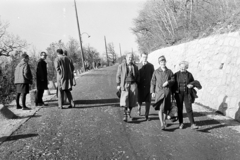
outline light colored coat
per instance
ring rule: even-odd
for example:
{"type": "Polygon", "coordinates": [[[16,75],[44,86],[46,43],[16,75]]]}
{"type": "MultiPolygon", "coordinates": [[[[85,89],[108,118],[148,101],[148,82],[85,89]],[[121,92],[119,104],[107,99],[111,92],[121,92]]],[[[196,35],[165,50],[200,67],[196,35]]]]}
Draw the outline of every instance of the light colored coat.
{"type": "Polygon", "coordinates": [[[32,84],[32,77],[33,79],[29,64],[27,63],[22,59],[18,65],[17,66],[15,70],[14,77],[14,84],[32,84]]]}
{"type": "MultiPolygon", "coordinates": [[[[118,68],[116,76],[116,81],[117,85],[121,87],[121,91],[122,89],[124,92],[125,88],[125,81],[127,74],[127,64],[125,63],[123,63],[119,65],[118,68]]],[[[135,77],[135,81],[138,85],[139,81],[139,77],[140,79],[139,75],[138,68],[134,63],[133,66],[133,76],[135,77]]]]}
{"type": "Polygon", "coordinates": [[[59,56],[56,58],[54,63],[56,71],[57,71],[57,84],[60,89],[65,90],[71,90],[73,85],[74,72],[74,68],[73,64],[69,58],[65,56],[61,55],[57,55],[59,56]]]}

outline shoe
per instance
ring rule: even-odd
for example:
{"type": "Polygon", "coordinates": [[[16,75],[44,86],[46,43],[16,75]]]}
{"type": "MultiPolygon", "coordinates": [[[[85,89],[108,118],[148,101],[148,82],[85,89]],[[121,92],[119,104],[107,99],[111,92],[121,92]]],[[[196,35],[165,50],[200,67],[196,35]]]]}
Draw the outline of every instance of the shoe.
{"type": "Polygon", "coordinates": [[[123,121],[127,122],[127,116],[124,116],[123,121]]]}
{"type": "Polygon", "coordinates": [[[42,103],[37,103],[36,107],[37,106],[48,106],[48,104],[42,103]]]}
{"type": "Polygon", "coordinates": [[[60,106],[57,108],[62,109],[63,109],[63,106],[60,106]]]}
{"type": "Polygon", "coordinates": [[[145,120],[148,121],[150,121],[150,118],[147,116],[145,116],[145,120]]]}
{"type": "Polygon", "coordinates": [[[138,115],[141,116],[141,112],[139,111],[138,110],[138,115]]]}
{"type": "Polygon", "coordinates": [[[25,106],[26,107],[22,107],[22,110],[31,110],[31,109],[25,106]]]}
{"type": "Polygon", "coordinates": [[[20,105],[15,108],[17,109],[22,109],[22,105],[21,107],[20,105]]]}
{"type": "Polygon", "coordinates": [[[165,130],[165,125],[161,125],[161,130],[165,130]]]}
{"type": "Polygon", "coordinates": [[[128,123],[130,121],[132,121],[132,117],[129,115],[128,115],[127,119],[128,123]]]}
{"type": "Polygon", "coordinates": [[[195,124],[192,124],[191,127],[191,129],[198,129],[200,127],[195,124]]]}
{"type": "Polygon", "coordinates": [[[179,129],[183,129],[184,126],[182,122],[179,126],[179,129]]]}

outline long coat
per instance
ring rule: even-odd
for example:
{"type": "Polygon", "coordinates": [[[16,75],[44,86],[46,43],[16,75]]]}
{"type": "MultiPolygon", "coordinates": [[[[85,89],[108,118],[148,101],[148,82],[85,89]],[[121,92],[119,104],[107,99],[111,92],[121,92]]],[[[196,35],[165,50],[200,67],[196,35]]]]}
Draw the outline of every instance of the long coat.
{"type": "Polygon", "coordinates": [[[48,89],[48,85],[47,70],[47,63],[42,59],[40,59],[37,64],[36,75],[36,79],[37,89],[40,90],[48,89]]]}
{"type": "Polygon", "coordinates": [[[33,79],[29,64],[27,63],[23,60],[21,60],[19,64],[17,66],[15,70],[14,77],[14,84],[32,84],[32,77],[33,79]]]}
{"type": "Polygon", "coordinates": [[[158,110],[159,109],[159,105],[163,102],[163,99],[166,106],[165,105],[166,110],[171,104],[171,88],[175,81],[174,79],[173,72],[169,69],[168,68],[164,71],[160,68],[158,68],[158,69],[154,71],[151,82],[151,93],[155,93],[155,104],[152,106],[157,108],[154,109],[158,110]],[[164,82],[165,82],[168,81],[168,85],[164,87],[163,86],[164,82]]]}
{"type": "MultiPolygon", "coordinates": [[[[118,67],[118,68],[116,76],[116,80],[117,86],[118,84],[121,88],[121,90],[125,90],[125,81],[127,74],[127,65],[125,62],[121,64],[118,67]]],[[[135,78],[136,83],[138,84],[139,82],[139,76],[138,67],[134,64],[132,64],[134,69],[133,70],[133,75],[135,78]]]]}
{"type": "Polygon", "coordinates": [[[144,65],[141,63],[138,64],[138,68],[140,77],[140,80],[138,86],[138,102],[142,102],[149,101],[150,91],[151,81],[154,70],[154,66],[150,63],[148,62],[144,65]]]}
{"type": "Polygon", "coordinates": [[[60,89],[65,90],[71,90],[73,85],[74,71],[74,66],[73,64],[68,57],[62,55],[58,55],[58,57],[56,58],[54,63],[56,71],[57,71],[57,84],[60,89]]]}

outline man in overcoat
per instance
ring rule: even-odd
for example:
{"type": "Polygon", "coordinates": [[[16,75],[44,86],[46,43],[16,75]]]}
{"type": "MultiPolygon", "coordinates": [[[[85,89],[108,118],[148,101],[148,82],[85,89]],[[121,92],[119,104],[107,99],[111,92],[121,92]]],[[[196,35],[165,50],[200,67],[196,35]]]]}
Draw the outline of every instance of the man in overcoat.
{"type": "Polygon", "coordinates": [[[57,52],[58,53],[58,57],[56,58],[54,63],[56,71],[57,71],[57,77],[58,95],[58,102],[59,108],[63,109],[63,104],[62,97],[64,93],[65,92],[67,96],[70,103],[69,109],[70,108],[75,107],[74,101],[73,100],[72,95],[70,91],[72,90],[74,73],[74,68],[73,64],[68,57],[63,55],[63,51],[62,49],[58,49],[57,52]]]}
{"type": "Polygon", "coordinates": [[[117,89],[120,90],[121,90],[120,105],[122,107],[124,107],[124,118],[123,120],[127,122],[127,121],[131,121],[132,119],[130,114],[133,107],[136,106],[138,95],[138,91],[137,84],[139,81],[139,74],[137,66],[134,64],[133,63],[133,54],[129,53],[126,56],[126,62],[122,63],[118,66],[118,70],[116,76],[117,89]]]}
{"type": "Polygon", "coordinates": [[[154,66],[150,63],[147,60],[148,56],[147,53],[143,53],[141,56],[141,61],[138,65],[139,72],[140,78],[140,80],[138,86],[138,111],[139,117],[141,114],[141,106],[144,101],[145,103],[145,116],[146,120],[150,120],[148,117],[150,108],[151,100],[151,96],[150,91],[151,81],[154,70],[154,66]]]}
{"type": "Polygon", "coordinates": [[[47,56],[46,52],[41,52],[40,54],[40,58],[37,63],[36,76],[36,82],[37,90],[35,100],[35,105],[37,106],[41,106],[45,105],[42,99],[44,91],[44,90],[48,89],[48,85],[47,70],[47,63],[45,61],[47,57],[47,56]]]}

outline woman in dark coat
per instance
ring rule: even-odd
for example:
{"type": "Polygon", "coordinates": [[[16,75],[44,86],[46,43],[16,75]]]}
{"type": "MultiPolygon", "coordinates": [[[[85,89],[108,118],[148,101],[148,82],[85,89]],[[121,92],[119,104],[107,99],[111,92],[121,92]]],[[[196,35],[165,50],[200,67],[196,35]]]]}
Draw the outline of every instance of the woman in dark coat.
{"type": "Polygon", "coordinates": [[[191,127],[192,129],[196,129],[200,128],[196,125],[195,125],[192,108],[192,102],[191,95],[190,94],[194,86],[192,82],[194,81],[194,79],[191,73],[187,71],[188,66],[188,62],[184,61],[183,61],[179,63],[180,71],[179,71],[174,74],[175,79],[175,83],[173,87],[173,89],[175,93],[175,98],[177,103],[178,111],[179,125],[179,129],[183,129],[184,125],[183,124],[183,102],[185,105],[186,110],[190,123],[191,123],[191,127]]]}
{"type": "Polygon", "coordinates": [[[29,92],[29,84],[32,84],[32,75],[29,64],[28,65],[29,57],[26,53],[23,53],[21,57],[22,57],[21,61],[20,62],[17,66],[15,70],[15,76],[14,83],[16,86],[17,97],[16,98],[17,109],[29,110],[31,108],[26,107],[26,96],[29,92]],[[20,96],[22,93],[22,106],[20,106],[19,102],[20,96]]]}
{"type": "Polygon", "coordinates": [[[171,105],[171,91],[170,89],[174,83],[174,79],[173,72],[169,69],[166,66],[166,60],[164,56],[160,56],[158,59],[160,66],[157,70],[154,71],[151,82],[151,89],[152,97],[155,98],[155,104],[152,106],[156,109],[154,110],[159,110],[159,118],[161,126],[161,129],[165,129],[166,127],[166,114],[169,107],[170,109],[171,105]]]}
{"type": "Polygon", "coordinates": [[[41,52],[40,56],[41,56],[37,64],[36,75],[36,79],[37,91],[35,100],[35,104],[36,106],[40,106],[45,105],[42,99],[44,91],[44,90],[48,89],[48,85],[47,72],[47,62],[46,64],[45,60],[47,57],[47,56],[46,52],[41,52]]]}

